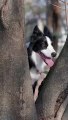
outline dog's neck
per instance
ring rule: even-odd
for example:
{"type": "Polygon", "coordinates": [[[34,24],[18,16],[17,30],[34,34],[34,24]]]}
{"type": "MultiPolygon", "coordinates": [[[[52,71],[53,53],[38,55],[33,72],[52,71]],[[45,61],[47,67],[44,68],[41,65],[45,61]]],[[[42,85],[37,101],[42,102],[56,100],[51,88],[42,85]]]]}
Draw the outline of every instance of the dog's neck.
{"type": "Polygon", "coordinates": [[[40,20],[39,19],[37,24],[39,29],[42,33],[44,33],[44,26],[42,21],[40,20]]]}

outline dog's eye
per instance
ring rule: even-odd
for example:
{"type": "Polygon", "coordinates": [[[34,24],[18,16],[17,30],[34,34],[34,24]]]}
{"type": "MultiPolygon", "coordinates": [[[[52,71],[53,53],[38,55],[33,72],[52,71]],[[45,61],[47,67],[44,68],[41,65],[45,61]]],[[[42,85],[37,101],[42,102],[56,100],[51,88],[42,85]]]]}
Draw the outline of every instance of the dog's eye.
{"type": "Polygon", "coordinates": [[[51,44],[53,47],[53,42],[51,44]]]}
{"type": "Polygon", "coordinates": [[[47,41],[45,41],[45,47],[49,46],[48,45],[47,41]]]}

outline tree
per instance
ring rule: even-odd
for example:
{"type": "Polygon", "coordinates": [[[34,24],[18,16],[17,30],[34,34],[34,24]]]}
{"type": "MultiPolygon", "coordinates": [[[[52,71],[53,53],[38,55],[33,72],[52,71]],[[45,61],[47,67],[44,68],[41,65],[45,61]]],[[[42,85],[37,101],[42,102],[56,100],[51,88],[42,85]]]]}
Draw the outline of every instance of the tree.
{"type": "MultiPolygon", "coordinates": [[[[25,37],[24,36],[24,4],[24,0],[1,0],[0,3],[0,120],[37,120],[37,116],[33,98],[33,95],[31,81],[29,73],[28,61],[27,54],[24,42],[25,37]]],[[[67,88],[68,82],[68,65],[67,67],[68,59],[68,52],[67,54],[68,48],[68,39],[63,50],[59,58],[54,67],[49,74],[49,75],[43,86],[43,88],[38,99],[36,103],[36,105],[38,116],[41,119],[39,120],[45,119],[45,118],[49,120],[51,116],[51,119],[53,120],[55,115],[56,119],[58,117],[59,109],[61,108],[59,104],[59,107],[57,101],[61,98],[63,97],[61,104],[63,105],[62,102],[65,103],[68,103],[64,101],[68,100],[67,99],[67,95],[68,87],[67,88]],[[56,107],[57,105],[57,109],[55,109],[56,107]]]]}
{"type": "MultiPolygon", "coordinates": [[[[68,52],[67,54],[68,48],[68,38],[63,49],[60,56],[56,62],[55,66],[53,67],[55,68],[52,68],[43,85],[43,87],[38,99],[37,103],[36,104],[38,114],[40,119],[44,118],[43,119],[47,118],[45,119],[48,120],[61,120],[64,112],[68,103],[68,52]],[[40,113],[42,114],[40,117],[40,113]]],[[[63,119],[66,120],[68,117],[68,115],[67,118],[63,119]]]]}
{"type": "Polygon", "coordinates": [[[32,89],[31,80],[29,75],[29,71],[27,58],[27,54],[24,42],[24,5],[24,0],[1,0],[0,3],[0,120],[37,120],[36,112],[35,107],[33,100],[33,96],[32,89]]]}

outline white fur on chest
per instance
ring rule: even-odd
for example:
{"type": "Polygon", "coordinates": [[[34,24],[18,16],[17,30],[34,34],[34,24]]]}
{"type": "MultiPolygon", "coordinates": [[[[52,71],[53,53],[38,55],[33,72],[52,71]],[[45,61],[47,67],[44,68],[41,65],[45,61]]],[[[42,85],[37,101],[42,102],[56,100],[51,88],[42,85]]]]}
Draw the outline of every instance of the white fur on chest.
{"type": "Polygon", "coordinates": [[[35,64],[37,69],[38,70],[40,71],[38,72],[45,72],[45,69],[47,65],[45,63],[42,59],[39,54],[33,51],[31,57],[31,58],[35,64]]]}

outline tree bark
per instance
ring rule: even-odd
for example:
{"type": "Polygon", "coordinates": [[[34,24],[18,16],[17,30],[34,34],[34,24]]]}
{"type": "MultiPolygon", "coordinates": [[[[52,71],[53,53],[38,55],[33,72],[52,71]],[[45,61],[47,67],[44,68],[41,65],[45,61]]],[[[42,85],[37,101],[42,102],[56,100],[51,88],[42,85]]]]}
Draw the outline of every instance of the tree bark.
{"type": "Polygon", "coordinates": [[[61,28],[59,24],[60,24],[59,19],[60,21],[60,7],[59,9],[60,4],[59,4],[58,0],[50,0],[50,5],[48,0],[47,2],[47,13],[46,11],[47,19],[47,25],[50,30],[51,28],[51,33],[53,30],[53,37],[54,35],[53,39],[54,43],[53,41],[55,49],[57,50],[58,43],[58,39],[56,35],[58,35],[60,28],[61,28]],[[58,7],[57,8],[57,6],[58,6],[58,7]]]}
{"type": "MultiPolygon", "coordinates": [[[[63,109],[60,108],[64,108],[60,105],[62,105],[62,102],[65,106],[64,110],[65,109],[67,104],[68,104],[68,98],[67,101],[66,98],[67,98],[68,94],[68,51],[67,53],[68,49],[68,38],[67,40],[61,54],[60,55],[60,56],[56,62],[55,66],[53,67],[55,68],[52,68],[45,81],[43,85],[43,87],[38,99],[36,105],[38,114],[40,119],[43,119],[41,118],[48,120],[60,120],[63,118],[59,119],[58,119],[57,115],[59,111],[59,110],[63,112],[63,109]],[[66,100],[66,102],[64,102],[65,100],[66,100]],[[41,116],[40,114],[41,112],[41,116]]],[[[61,115],[61,112],[58,114],[61,115]]],[[[66,120],[65,118],[64,120],[66,120]]]]}
{"type": "Polygon", "coordinates": [[[24,5],[24,0],[1,0],[0,3],[0,120],[37,120],[36,112],[34,103],[33,99],[33,95],[31,81],[29,74],[29,69],[28,65],[27,54],[24,42],[24,5]]]}

